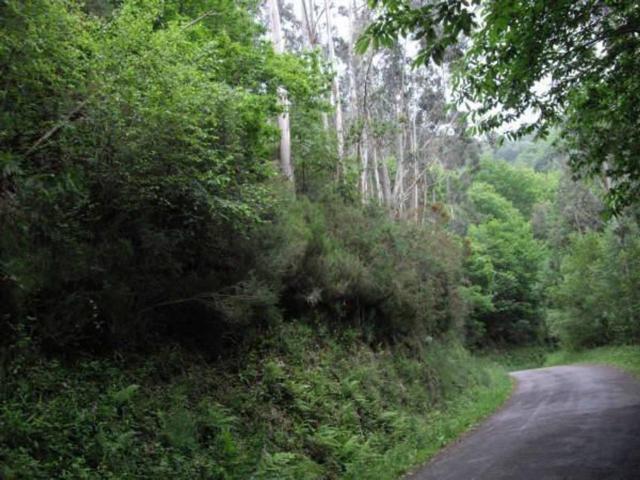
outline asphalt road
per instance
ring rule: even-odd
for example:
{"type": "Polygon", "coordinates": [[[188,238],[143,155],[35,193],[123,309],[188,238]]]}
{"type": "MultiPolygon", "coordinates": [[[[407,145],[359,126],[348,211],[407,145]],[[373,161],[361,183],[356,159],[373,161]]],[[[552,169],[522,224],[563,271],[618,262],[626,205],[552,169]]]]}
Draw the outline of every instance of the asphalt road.
{"type": "Polygon", "coordinates": [[[407,479],[416,480],[640,480],[640,383],[629,376],[612,368],[600,366],[562,366],[516,372],[512,374],[517,380],[516,391],[503,408],[480,427],[440,454],[429,464],[407,479]]]}

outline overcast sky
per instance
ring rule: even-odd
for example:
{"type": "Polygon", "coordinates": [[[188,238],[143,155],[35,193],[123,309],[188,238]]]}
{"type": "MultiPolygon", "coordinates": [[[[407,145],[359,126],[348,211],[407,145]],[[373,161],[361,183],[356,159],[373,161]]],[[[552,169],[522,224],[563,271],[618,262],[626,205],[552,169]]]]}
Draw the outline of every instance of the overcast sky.
{"type": "MultiPolygon", "coordinates": [[[[339,13],[340,6],[347,10],[352,0],[329,0],[332,17],[331,17],[334,29],[334,34],[342,38],[346,42],[350,42],[351,36],[349,18],[345,15],[339,13]]],[[[511,130],[524,123],[529,123],[537,120],[537,116],[534,112],[530,111],[521,117],[520,121],[501,127],[500,132],[504,132],[511,130]]],[[[323,16],[319,22],[319,33],[323,43],[326,43],[326,30],[324,14],[324,0],[315,0],[316,5],[323,16]]],[[[303,22],[304,16],[302,4],[302,0],[285,0],[285,2],[293,6],[294,11],[299,20],[303,22]]],[[[418,51],[418,43],[410,40],[405,40],[405,51],[410,58],[415,56],[418,51]]],[[[546,81],[537,86],[536,91],[543,92],[549,89],[550,85],[550,81],[546,81]]],[[[365,0],[356,0],[357,8],[367,8],[365,0]]],[[[337,67],[339,73],[343,74],[345,70],[345,66],[340,63],[337,67]]],[[[449,101],[452,97],[452,95],[449,90],[446,94],[449,101]]],[[[458,109],[465,111],[464,105],[459,105],[458,109]]]]}

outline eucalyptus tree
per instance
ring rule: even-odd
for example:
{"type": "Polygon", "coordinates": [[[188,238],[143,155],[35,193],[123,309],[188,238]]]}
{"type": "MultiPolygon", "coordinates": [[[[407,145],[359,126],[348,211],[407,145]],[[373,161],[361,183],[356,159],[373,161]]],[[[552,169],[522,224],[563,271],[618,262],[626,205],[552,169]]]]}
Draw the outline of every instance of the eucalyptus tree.
{"type": "MultiPolygon", "coordinates": [[[[283,87],[279,85],[278,90],[279,99],[282,111],[278,115],[278,126],[280,133],[279,158],[281,171],[286,178],[293,183],[294,179],[294,171],[291,156],[290,121],[288,112],[289,104],[287,90],[283,87]]],[[[270,28],[275,51],[280,54],[285,53],[284,37],[282,33],[281,22],[278,0],[269,0],[270,28]]]]}
{"type": "Polygon", "coordinates": [[[342,107],[340,84],[338,76],[336,58],[334,46],[334,42],[332,20],[332,12],[331,5],[328,0],[324,0],[324,5],[326,24],[326,37],[329,61],[334,71],[334,75],[332,79],[332,104],[334,108],[334,114],[338,153],[338,177],[341,178],[343,174],[344,138],[342,107]]]}
{"type": "Polygon", "coordinates": [[[640,77],[640,3],[623,0],[576,0],[514,2],[507,0],[439,0],[417,4],[410,0],[370,0],[368,5],[378,9],[378,16],[360,39],[359,48],[362,52],[369,46],[392,46],[398,36],[410,36],[424,42],[415,60],[417,64],[441,63],[448,47],[455,45],[466,35],[472,41],[457,74],[457,99],[474,109],[474,118],[481,132],[518,124],[508,132],[512,138],[534,132],[544,137],[554,125],[562,125],[561,134],[571,147],[569,162],[575,174],[607,178],[607,198],[613,210],[617,212],[640,197],[640,77]]]}

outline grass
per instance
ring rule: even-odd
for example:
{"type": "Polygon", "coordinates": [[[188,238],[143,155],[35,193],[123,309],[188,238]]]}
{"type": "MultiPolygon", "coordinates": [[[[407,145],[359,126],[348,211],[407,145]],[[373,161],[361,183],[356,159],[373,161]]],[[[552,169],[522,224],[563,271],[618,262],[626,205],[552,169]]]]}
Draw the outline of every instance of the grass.
{"type": "Polygon", "coordinates": [[[432,410],[423,416],[415,416],[410,420],[415,423],[415,434],[392,448],[376,461],[368,465],[358,465],[356,470],[345,478],[380,480],[397,478],[401,475],[427,462],[442,449],[454,441],[492,413],[508,399],[512,389],[512,384],[504,369],[486,363],[487,372],[491,379],[486,385],[473,387],[449,401],[440,408],[432,410]]]}
{"type": "Polygon", "coordinates": [[[573,352],[562,350],[549,354],[545,362],[545,366],[580,363],[603,364],[614,366],[640,377],[640,347],[636,346],[607,346],[589,350],[573,352]]]}
{"type": "Polygon", "coordinates": [[[33,351],[17,356],[4,371],[0,389],[0,479],[64,479],[239,479],[272,480],[352,479],[391,480],[426,460],[497,408],[509,396],[511,385],[504,369],[487,360],[474,358],[455,341],[432,342],[419,352],[387,348],[372,349],[353,333],[335,334],[298,324],[279,325],[262,342],[236,359],[212,364],[177,348],[139,358],[90,358],[68,363],[46,358],[33,351]]]}
{"type": "Polygon", "coordinates": [[[512,347],[500,349],[490,349],[479,352],[478,355],[486,359],[501,365],[509,371],[514,371],[530,369],[542,367],[545,363],[546,359],[550,352],[550,347],[539,345],[530,346],[512,347]]]}
{"type": "Polygon", "coordinates": [[[410,453],[405,458],[395,459],[393,454],[380,471],[383,475],[377,475],[375,469],[371,469],[372,476],[362,477],[372,479],[383,478],[394,479],[401,473],[405,473],[410,469],[415,470],[415,466],[425,464],[443,448],[456,440],[462,435],[498,409],[510,396],[513,384],[502,368],[489,367],[493,379],[490,387],[481,387],[472,389],[463,395],[448,404],[443,410],[431,412],[420,423],[420,427],[423,437],[417,437],[418,443],[415,450],[410,449],[408,445],[403,445],[398,448],[401,452],[410,453]]]}

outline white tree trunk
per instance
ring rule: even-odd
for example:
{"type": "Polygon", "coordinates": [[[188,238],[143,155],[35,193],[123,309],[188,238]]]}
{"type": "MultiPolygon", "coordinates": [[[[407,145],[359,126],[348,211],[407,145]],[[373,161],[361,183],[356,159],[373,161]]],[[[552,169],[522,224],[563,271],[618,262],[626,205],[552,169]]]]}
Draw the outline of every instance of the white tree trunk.
{"type": "Polygon", "coordinates": [[[349,86],[350,112],[351,121],[354,122],[358,117],[358,103],[357,80],[357,69],[356,58],[354,50],[354,46],[358,37],[356,30],[356,11],[355,0],[349,6],[348,14],[350,29],[350,40],[348,43],[348,64],[349,86]]]}
{"type": "Polygon", "coordinates": [[[418,209],[419,205],[419,181],[418,177],[419,173],[418,160],[417,141],[416,120],[414,115],[412,119],[411,138],[411,147],[413,163],[413,167],[414,183],[412,197],[412,207],[415,218],[416,223],[418,223],[419,217],[419,213],[418,209]]]}
{"type": "Polygon", "coordinates": [[[380,204],[384,204],[384,196],[381,183],[377,150],[375,143],[372,148],[373,170],[376,193],[377,199],[380,204]]]}
{"type": "MultiPolygon", "coordinates": [[[[280,142],[279,153],[280,167],[283,174],[289,181],[294,182],[294,173],[291,158],[290,123],[289,118],[289,104],[286,89],[278,87],[278,95],[283,112],[278,117],[278,125],[281,137],[280,142]]],[[[281,54],[285,52],[284,43],[284,38],[282,34],[280,16],[277,0],[269,0],[271,31],[273,44],[276,52],[281,54]]]]}
{"type": "Polygon", "coordinates": [[[382,187],[383,191],[383,198],[385,205],[392,206],[393,201],[391,187],[391,182],[389,173],[387,163],[384,156],[381,156],[380,161],[382,187]]]}
{"type": "Polygon", "coordinates": [[[405,177],[407,173],[405,153],[405,142],[406,134],[402,117],[408,115],[407,106],[405,102],[405,82],[404,59],[404,45],[398,44],[402,54],[400,65],[400,90],[396,96],[396,123],[398,129],[396,139],[396,152],[397,165],[396,176],[394,184],[394,204],[400,218],[403,213],[405,205],[405,177]]]}
{"type": "Polygon", "coordinates": [[[398,130],[396,136],[396,156],[397,166],[393,194],[393,202],[397,211],[401,216],[403,209],[405,164],[404,155],[404,132],[402,128],[401,117],[402,115],[401,100],[398,96],[396,104],[396,121],[398,130]]]}
{"type": "MultiPolygon", "coordinates": [[[[306,34],[306,42],[309,49],[314,50],[318,45],[317,19],[314,18],[315,12],[315,0],[301,0],[306,34]]],[[[329,131],[329,123],[327,113],[323,112],[322,111],[321,116],[324,130],[329,131]]]]}
{"type": "Polygon", "coordinates": [[[362,133],[358,142],[358,148],[360,155],[361,164],[360,165],[361,170],[360,175],[360,189],[362,202],[367,203],[369,195],[368,170],[368,139],[366,126],[362,129],[362,133]]]}
{"type": "Polygon", "coordinates": [[[609,169],[609,164],[606,160],[602,164],[602,168],[603,184],[605,191],[608,195],[612,187],[612,179],[607,173],[609,169]]]}
{"type": "Polygon", "coordinates": [[[317,34],[316,25],[313,17],[314,13],[314,0],[301,0],[302,4],[304,20],[305,25],[307,45],[312,49],[316,48],[317,42],[317,34]]]}
{"type": "Polygon", "coordinates": [[[333,32],[331,18],[331,12],[329,0],[324,0],[326,22],[327,38],[327,42],[329,55],[329,59],[335,74],[332,80],[332,103],[335,109],[335,123],[337,140],[338,158],[338,176],[341,177],[343,172],[344,140],[342,114],[341,98],[339,84],[339,80],[337,70],[337,65],[333,41],[333,32]]]}

